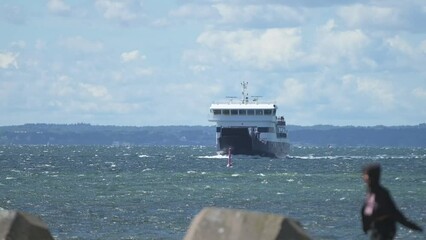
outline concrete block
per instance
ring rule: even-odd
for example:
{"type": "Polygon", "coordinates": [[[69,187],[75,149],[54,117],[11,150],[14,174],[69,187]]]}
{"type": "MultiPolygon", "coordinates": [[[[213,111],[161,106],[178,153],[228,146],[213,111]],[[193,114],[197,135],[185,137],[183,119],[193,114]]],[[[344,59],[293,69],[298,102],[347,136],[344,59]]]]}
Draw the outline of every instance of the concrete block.
{"type": "Polygon", "coordinates": [[[53,238],[50,233],[47,226],[39,217],[35,216],[25,213],[16,211],[2,210],[0,213],[0,239],[3,240],[53,240],[53,238]]]}
{"type": "Polygon", "coordinates": [[[192,221],[184,239],[185,240],[309,240],[311,239],[305,232],[301,225],[295,220],[278,215],[272,214],[233,209],[217,208],[204,208],[192,221]]]}

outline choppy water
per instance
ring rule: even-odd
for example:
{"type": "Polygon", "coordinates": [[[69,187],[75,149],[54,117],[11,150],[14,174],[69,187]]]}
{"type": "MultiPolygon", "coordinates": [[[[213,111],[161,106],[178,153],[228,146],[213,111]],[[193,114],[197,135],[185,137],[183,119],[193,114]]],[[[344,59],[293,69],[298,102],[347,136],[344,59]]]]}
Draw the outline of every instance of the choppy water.
{"type": "MultiPolygon", "coordinates": [[[[362,165],[375,161],[383,164],[383,183],[391,192],[398,205],[407,216],[425,228],[426,224],[426,148],[293,148],[288,159],[277,159],[243,156],[234,156],[234,168],[226,168],[226,158],[216,155],[214,147],[143,147],[77,146],[0,146],[0,209],[16,209],[39,215],[48,225],[56,239],[182,239],[193,217],[204,207],[211,206],[242,209],[280,214],[299,220],[309,235],[316,239],[367,239],[362,233],[359,214],[365,191],[360,172],[362,165]]],[[[425,235],[400,227],[397,239],[425,239],[425,235]]]]}

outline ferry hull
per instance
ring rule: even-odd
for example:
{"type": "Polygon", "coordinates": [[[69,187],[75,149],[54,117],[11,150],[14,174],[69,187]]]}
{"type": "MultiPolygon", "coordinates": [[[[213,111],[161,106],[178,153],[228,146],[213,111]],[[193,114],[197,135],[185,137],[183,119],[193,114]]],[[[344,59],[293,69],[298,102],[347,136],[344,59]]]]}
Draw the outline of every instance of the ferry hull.
{"type": "Polygon", "coordinates": [[[233,136],[226,136],[224,137],[219,137],[217,147],[219,151],[224,154],[228,154],[228,149],[231,148],[232,150],[232,154],[255,155],[271,157],[278,158],[283,158],[287,156],[289,152],[290,148],[290,143],[283,141],[260,141],[255,138],[241,138],[233,136]]]}
{"type": "Polygon", "coordinates": [[[258,155],[273,157],[278,158],[283,158],[287,156],[289,152],[290,148],[290,144],[287,142],[279,142],[267,141],[266,144],[262,143],[254,147],[255,151],[262,153],[258,155]]]}

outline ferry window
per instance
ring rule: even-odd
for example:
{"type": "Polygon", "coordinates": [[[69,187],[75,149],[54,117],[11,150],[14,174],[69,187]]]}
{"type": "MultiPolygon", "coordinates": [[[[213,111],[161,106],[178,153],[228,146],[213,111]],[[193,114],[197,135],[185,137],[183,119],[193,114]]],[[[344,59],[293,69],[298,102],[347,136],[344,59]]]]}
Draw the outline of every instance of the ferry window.
{"type": "Polygon", "coordinates": [[[229,109],[225,109],[221,111],[223,112],[222,113],[225,115],[229,115],[230,114],[229,109]]]}
{"type": "Polygon", "coordinates": [[[231,110],[231,115],[238,115],[238,110],[234,109],[231,110]]]}
{"type": "Polygon", "coordinates": [[[221,114],[221,110],[215,109],[213,111],[214,116],[215,115],[220,115],[221,114]]]}
{"type": "Polygon", "coordinates": [[[263,110],[261,109],[257,109],[256,111],[256,115],[263,115],[263,110]]]}
{"type": "Polygon", "coordinates": [[[259,127],[257,128],[258,132],[268,132],[267,129],[269,128],[265,127],[259,127]]]}
{"type": "Polygon", "coordinates": [[[274,109],[273,112],[274,116],[276,113],[276,109],[274,109]]]}
{"type": "Polygon", "coordinates": [[[254,110],[253,109],[249,109],[248,111],[247,109],[247,115],[254,115],[254,110]]]}
{"type": "Polygon", "coordinates": [[[287,137],[287,133],[277,133],[277,137],[280,138],[286,138],[287,137]]]}
{"type": "Polygon", "coordinates": [[[270,127],[258,127],[258,132],[274,132],[274,128],[270,127]]]}
{"type": "Polygon", "coordinates": [[[239,115],[246,115],[246,110],[239,110],[239,115]]]}
{"type": "Polygon", "coordinates": [[[271,115],[272,114],[272,110],[270,109],[265,109],[264,111],[264,115],[271,115]]]}

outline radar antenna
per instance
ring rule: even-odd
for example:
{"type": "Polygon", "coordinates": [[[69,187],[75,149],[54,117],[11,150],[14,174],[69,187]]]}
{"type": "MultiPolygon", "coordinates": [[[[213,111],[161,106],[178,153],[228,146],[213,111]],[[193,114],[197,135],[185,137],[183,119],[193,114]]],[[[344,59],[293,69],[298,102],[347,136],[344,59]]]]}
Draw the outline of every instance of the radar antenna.
{"type": "Polygon", "coordinates": [[[259,100],[259,98],[263,97],[259,95],[256,96],[250,96],[254,99],[253,100],[251,100],[255,102],[259,100]]]}
{"type": "Polygon", "coordinates": [[[241,83],[242,89],[242,103],[243,103],[247,104],[249,100],[248,95],[247,91],[246,93],[248,82],[243,82],[241,83]]]}

